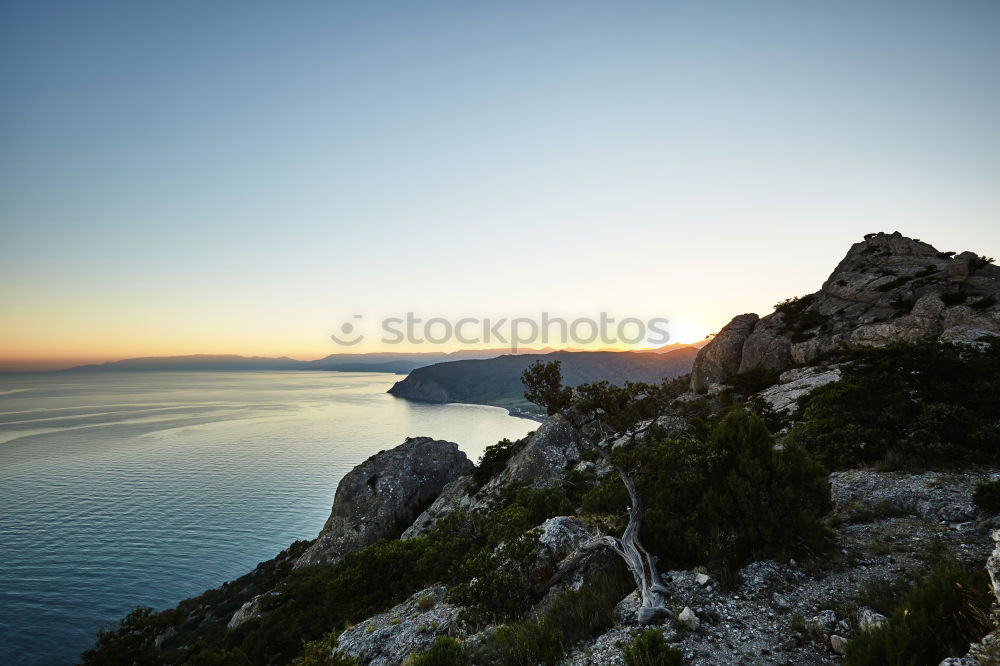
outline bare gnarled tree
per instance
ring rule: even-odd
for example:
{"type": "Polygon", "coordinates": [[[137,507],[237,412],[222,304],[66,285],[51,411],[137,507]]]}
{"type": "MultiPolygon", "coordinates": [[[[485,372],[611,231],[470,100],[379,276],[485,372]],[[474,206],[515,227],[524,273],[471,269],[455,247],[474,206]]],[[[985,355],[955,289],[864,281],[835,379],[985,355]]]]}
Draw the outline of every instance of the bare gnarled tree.
{"type": "MultiPolygon", "coordinates": [[[[610,463],[613,432],[632,443],[656,418],[650,412],[650,406],[660,401],[657,387],[634,383],[616,387],[605,382],[578,387],[576,395],[567,387],[563,387],[559,361],[547,364],[537,362],[524,372],[523,378],[527,391],[524,397],[545,407],[550,414],[561,413],[582,433],[581,421],[577,416],[581,411],[586,418],[582,425],[593,425],[596,450],[610,463]],[[569,409],[577,411],[576,415],[564,414],[569,409]]],[[[640,539],[643,516],[643,504],[635,483],[636,471],[615,467],[629,495],[628,523],[622,536],[601,535],[588,540],[543,587],[549,588],[574,569],[590,552],[605,547],[611,549],[623,559],[635,579],[640,597],[638,624],[645,625],[671,612],[666,604],[668,591],[662,584],[655,557],[642,546],[640,539]]]]}

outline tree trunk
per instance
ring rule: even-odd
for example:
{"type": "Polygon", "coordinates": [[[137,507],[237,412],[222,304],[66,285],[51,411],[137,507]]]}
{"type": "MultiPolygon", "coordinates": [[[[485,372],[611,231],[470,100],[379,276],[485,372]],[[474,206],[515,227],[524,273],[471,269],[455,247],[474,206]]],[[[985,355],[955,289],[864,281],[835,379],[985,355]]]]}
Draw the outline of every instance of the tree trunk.
{"type": "Polygon", "coordinates": [[[656,558],[648,553],[641,544],[639,537],[643,515],[643,506],[633,476],[619,469],[619,474],[631,499],[628,524],[621,538],[610,536],[595,537],[583,544],[574,558],[565,564],[550,580],[545,587],[549,587],[567,574],[582,558],[586,552],[603,547],[609,547],[623,559],[633,575],[637,585],[641,603],[638,613],[638,621],[640,625],[650,624],[659,616],[669,616],[671,612],[665,603],[668,591],[663,585],[656,564],[656,558]]]}

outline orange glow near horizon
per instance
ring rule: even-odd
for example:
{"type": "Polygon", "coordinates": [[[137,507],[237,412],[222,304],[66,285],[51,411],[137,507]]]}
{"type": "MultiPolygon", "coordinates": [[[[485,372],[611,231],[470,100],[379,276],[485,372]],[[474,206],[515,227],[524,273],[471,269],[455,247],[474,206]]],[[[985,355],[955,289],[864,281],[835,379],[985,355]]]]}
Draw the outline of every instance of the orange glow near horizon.
{"type": "MultiPolygon", "coordinates": [[[[41,335],[29,340],[28,335],[6,340],[0,358],[0,371],[56,370],[78,365],[95,364],[131,358],[203,355],[238,355],[248,357],[287,357],[297,360],[314,360],[333,354],[404,353],[449,353],[464,350],[483,349],[505,351],[510,347],[501,343],[464,345],[457,342],[450,344],[383,344],[376,340],[352,346],[341,346],[327,340],[315,345],[306,343],[300,338],[283,341],[239,339],[236,335],[225,341],[219,335],[199,341],[160,338],[137,340],[128,338],[120,332],[116,338],[109,335],[86,336],[76,335],[73,345],[60,333],[48,337],[41,335]]],[[[644,344],[549,344],[539,342],[522,345],[521,349],[567,349],[591,351],[604,350],[624,351],[650,349],[652,345],[644,344]]],[[[693,344],[704,340],[707,326],[684,321],[670,324],[671,337],[668,344],[693,344]]]]}

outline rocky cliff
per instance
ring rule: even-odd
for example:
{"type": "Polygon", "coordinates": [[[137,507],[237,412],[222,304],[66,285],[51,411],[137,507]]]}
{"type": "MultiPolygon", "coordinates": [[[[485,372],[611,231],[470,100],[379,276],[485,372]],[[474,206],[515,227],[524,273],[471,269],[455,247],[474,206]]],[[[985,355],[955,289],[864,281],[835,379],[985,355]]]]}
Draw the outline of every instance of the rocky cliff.
{"type": "Polygon", "coordinates": [[[295,568],[318,564],[334,564],[350,552],[354,552],[406,527],[436,498],[448,483],[471,470],[472,464],[455,443],[420,437],[410,439],[395,448],[374,455],[348,473],[338,484],[331,514],[316,541],[296,562],[295,568]]]}
{"type": "Polygon", "coordinates": [[[895,233],[871,234],[854,245],[817,292],[777,304],[775,312],[760,318],[755,314],[743,314],[734,318],[711,342],[700,350],[694,363],[691,388],[701,392],[731,376],[758,368],[781,369],[795,363],[808,363],[825,352],[844,346],[882,345],[895,341],[934,337],[959,342],[973,342],[984,335],[1000,334],[1000,269],[988,259],[971,252],[940,252],[929,244],[895,233]]]}

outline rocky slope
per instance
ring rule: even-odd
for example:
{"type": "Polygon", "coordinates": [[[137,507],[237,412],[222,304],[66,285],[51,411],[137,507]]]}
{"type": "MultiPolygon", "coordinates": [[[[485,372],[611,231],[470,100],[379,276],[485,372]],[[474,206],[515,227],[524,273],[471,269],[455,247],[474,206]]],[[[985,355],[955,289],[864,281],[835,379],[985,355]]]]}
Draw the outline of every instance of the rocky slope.
{"type": "Polygon", "coordinates": [[[762,318],[752,313],[737,316],[697,354],[692,373],[691,390],[702,391],[734,374],[759,368],[782,369],[794,363],[808,363],[823,353],[844,345],[882,345],[894,341],[933,337],[962,342],[973,342],[981,336],[1000,333],[1000,268],[972,252],[940,252],[930,245],[898,234],[873,233],[854,245],[818,291],[778,305],[776,311],[762,318]]]}

